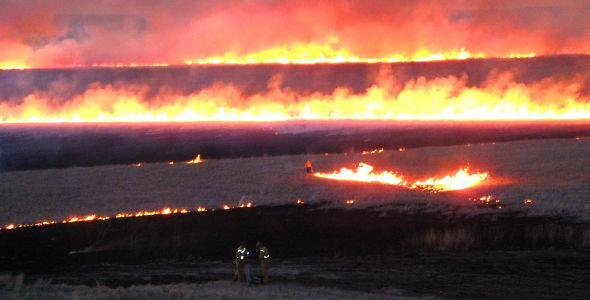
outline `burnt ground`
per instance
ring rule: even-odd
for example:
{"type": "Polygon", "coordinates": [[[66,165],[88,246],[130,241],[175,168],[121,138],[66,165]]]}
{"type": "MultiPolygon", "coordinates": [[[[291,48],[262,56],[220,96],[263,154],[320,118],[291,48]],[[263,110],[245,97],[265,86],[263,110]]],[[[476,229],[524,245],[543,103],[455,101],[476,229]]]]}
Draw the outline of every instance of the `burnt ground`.
{"type": "Polygon", "coordinates": [[[556,217],[529,217],[512,213],[500,213],[486,207],[481,215],[441,214],[424,207],[407,213],[394,207],[382,207],[378,209],[341,209],[318,205],[265,207],[111,220],[82,223],[62,224],[0,232],[0,273],[25,273],[25,282],[32,283],[39,280],[76,285],[128,286],[145,284],[196,283],[231,279],[233,254],[238,242],[245,241],[251,248],[257,239],[264,241],[270,249],[273,259],[273,283],[329,287],[345,290],[374,292],[393,287],[402,289],[407,296],[427,295],[448,298],[586,298],[590,289],[590,224],[556,217]]]}

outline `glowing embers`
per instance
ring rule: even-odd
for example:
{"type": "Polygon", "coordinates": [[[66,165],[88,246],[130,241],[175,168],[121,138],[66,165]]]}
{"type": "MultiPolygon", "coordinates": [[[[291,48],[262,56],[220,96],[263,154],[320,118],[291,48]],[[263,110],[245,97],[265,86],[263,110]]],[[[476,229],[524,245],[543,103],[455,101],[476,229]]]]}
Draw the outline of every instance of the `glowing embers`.
{"type": "Polygon", "coordinates": [[[343,168],[339,171],[331,173],[315,173],[314,175],[317,177],[335,180],[362,182],[378,183],[399,186],[412,189],[418,189],[436,193],[446,191],[461,190],[481,184],[488,176],[488,173],[469,173],[467,168],[461,169],[454,174],[439,178],[432,177],[425,180],[419,180],[410,185],[402,176],[390,171],[384,171],[380,173],[373,173],[373,166],[360,162],[356,170],[343,168]]]}
{"type": "Polygon", "coordinates": [[[383,153],[384,152],[384,148],[380,148],[378,149],[362,151],[362,155],[366,155],[373,154],[383,153]]]}
{"type": "Polygon", "coordinates": [[[469,199],[474,202],[475,202],[478,207],[488,207],[493,208],[502,209],[503,205],[501,200],[495,196],[493,195],[486,195],[476,198],[469,199]]]}
{"type": "Polygon", "coordinates": [[[236,208],[250,208],[254,207],[254,206],[253,202],[249,201],[245,202],[240,202],[237,207],[232,206],[225,204],[223,205],[223,209],[226,210],[228,210],[236,208]]]}
{"type": "Polygon", "coordinates": [[[391,185],[406,186],[407,182],[403,180],[402,176],[396,174],[392,172],[386,171],[379,173],[373,173],[373,166],[360,162],[356,170],[346,169],[348,168],[343,168],[339,171],[336,171],[332,173],[314,173],[314,176],[322,178],[337,180],[351,181],[366,182],[372,182],[386,184],[391,185]]]}

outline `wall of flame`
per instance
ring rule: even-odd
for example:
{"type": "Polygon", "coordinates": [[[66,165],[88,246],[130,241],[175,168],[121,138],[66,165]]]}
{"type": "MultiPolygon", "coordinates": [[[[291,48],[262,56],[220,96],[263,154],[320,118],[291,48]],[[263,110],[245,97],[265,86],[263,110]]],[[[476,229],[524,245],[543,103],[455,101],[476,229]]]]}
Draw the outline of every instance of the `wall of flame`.
{"type": "Polygon", "coordinates": [[[145,84],[108,84],[96,83],[67,99],[61,99],[52,92],[36,90],[17,100],[0,102],[0,122],[8,123],[95,122],[168,122],[191,121],[275,121],[308,119],[323,120],[355,119],[390,120],[520,120],[543,119],[590,119],[590,102],[582,83],[587,80],[587,75],[579,74],[566,78],[560,77],[550,77],[535,81],[521,82],[510,72],[493,72],[478,86],[469,85],[467,75],[430,78],[420,77],[400,82],[387,71],[376,78],[374,83],[361,92],[352,91],[349,87],[336,87],[331,92],[301,91],[282,86],[281,77],[277,76],[271,78],[266,89],[253,93],[246,93],[241,87],[228,83],[215,83],[187,94],[162,87],[155,93],[145,84]]]}

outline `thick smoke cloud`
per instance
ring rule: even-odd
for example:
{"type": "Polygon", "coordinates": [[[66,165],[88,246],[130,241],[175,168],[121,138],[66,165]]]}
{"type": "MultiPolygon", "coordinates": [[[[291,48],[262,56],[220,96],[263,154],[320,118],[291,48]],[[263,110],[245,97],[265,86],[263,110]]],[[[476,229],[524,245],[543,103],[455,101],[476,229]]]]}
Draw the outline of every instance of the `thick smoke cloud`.
{"type": "Polygon", "coordinates": [[[280,47],[290,47],[301,44],[322,44],[334,49],[344,49],[360,57],[377,58],[395,54],[410,55],[424,49],[433,52],[455,51],[464,48],[472,53],[482,53],[488,56],[503,56],[515,53],[534,53],[541,55],[590,52],[590,27],[586,19],[590,12],[590,3],[586,1],[396,1],[306,1],[284,1],[262,0],[238,1],[92,1],[30,1],[2,0],[0,14],[0,64],[36,67],[49,67],[98,64],[163,63],[177,64],[190,60],[223,55],[230,52],[239,55],[280,47]]]}

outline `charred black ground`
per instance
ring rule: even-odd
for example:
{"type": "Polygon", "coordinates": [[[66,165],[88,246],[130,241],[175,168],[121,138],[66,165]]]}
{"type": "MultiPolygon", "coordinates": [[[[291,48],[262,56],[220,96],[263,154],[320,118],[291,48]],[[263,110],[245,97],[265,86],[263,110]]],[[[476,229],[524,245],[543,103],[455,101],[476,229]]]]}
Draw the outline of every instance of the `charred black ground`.
{"type": "Polygon", "coordinates": [[[149,283],[204,282],[231,278],[232,258],[237,245],[243,241],[252,248],[257,240],[264,241],[272,252],[273,263],[278,270],[295,267],[306,271],[295,274],[275,272],[274,282],[293,283],[368,291],[395,285],[417,295],[426,294],[447,297],[479,297],[510,298],[505,289],[523,296],[567,296],[571,298],[583,298],[590,287],[588,278],[590,224],[554,217],[529,217],[512,213],[500,213],[492,208],[481,208],[483,213],[477,217],[451,213],[443,215],[426,206],[405,213],[401,207],[389,206],[367,209],[344,209],[318,204],[313,205],[261,207],[205,212],[53,225],[0,232],[0,270],[4,272],[24,273],[28,281],[49,278],[54,283],[93,285],[124,286],[149,283]],[[312,280],[304,272],[310,272],[320,277],[312,280]],[[322,273],[335,275],[321,277],[322,273]]]}

